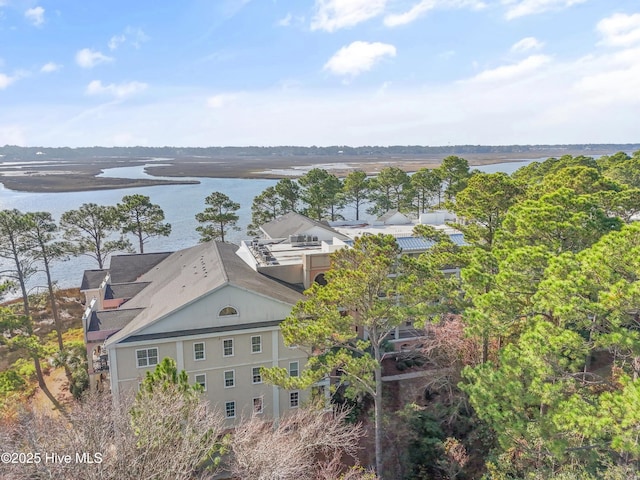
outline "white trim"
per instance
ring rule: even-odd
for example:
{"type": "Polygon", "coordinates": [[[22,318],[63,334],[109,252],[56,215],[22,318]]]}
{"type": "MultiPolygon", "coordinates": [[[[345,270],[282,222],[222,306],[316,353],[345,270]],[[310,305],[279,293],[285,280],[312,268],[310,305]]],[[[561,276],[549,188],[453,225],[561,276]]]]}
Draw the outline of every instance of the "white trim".
{"type": "MultiPolygon", "coordinates": [[[[272,367],[279,367],[279,341],[280,333],[279,329],[271,336],[272,342],[272,367]]],[[[278,420],[280,417],[280,388],[274,385],[272,388],[273,414],[274,420],[278,420]]]]}
{"type": "Polygon", "coordinates": [[[235,343],[233,338],[227,337],[228,338],[223,338],[221,339],[222,345],[222,356],[225,358],[233,357],[235,353],[235,343]],[[225,354],[225,341],[231,341],[231,354],[225,354]]]}
{"type": "Polygon", "coordinates": [[[298,378],[300,375],[300,361],[296,360],[294,361],[290,361],[289,364],[288,372],[290,377],[298,378]],[[291,375],[291,367],[293,363],[297,364],[296,373],[295,377],[291,375]]]}
{"type": "Polygon", "coordinates": [[[119,401],[119,385],[117,361],[116,351],[115,347],[111,349],[107,349],[109,360],[110,383],[110,387],[114,403],[119,401]]]}
{"type": "Polygon", "coordinates": [[[206,346],[205,342],[193,342],[193,354],[194,362],[202,361],[206,360],[206,346]],[[196,351],[196,345],[202,345],[202,358],[197,358],[196,351]]]}
{"type": "Polygon", "coordinates": [[[264,396],[260,396],[258,397],[253,397],[252,402],[252,414],[257,415],[259,415],[263,414],[264,410],[264,396]],[[260,410],[256,412],[255,405],[255,400],[260,400],[260,410]]]}
{"type": "Polygon", "coordinates": [[[289,394],[289,407],[290,409],[299,408],[300,406],[300,393],[299,389],[294,391],[290,391],[289,394]],[[297,395],[296,402],[296,406],[292,405],[292,397],[293,393],[297,395]]]}
{"type": "MultiPolygon", "coordinates": [[[[188,374],[193,374],[202,372],[211,373],[213,374],[217,372],[223,371],[223,369],[227,369],[231,366],[235,369],[239,370],[245,367],[266,366],[261,362],[249,362],[245,363],[234,363],[231,365],[226,365],[211,366],[204,368],[196,369],[192,369],[188,370],[188,374]]],[[[139,375],[135,377],[126,378],[122,379],[118,379],[119,382],[125,382],[138,379],[139,375]]],[[[306,357],[299,360],[306,360],[306,357]]],[[[278,366],[276,361],[274,366],[278,366]]],[[[279,387],[273,387],[277,389],[279,387]]]]}
{"type": "Polygon", "coordinates": [[[236,386],[236,382],[235,369],[230,369],[232,370],[224,370],[223,375],[224,389],[233,388],[236,386]],[[227,385],[227,381],[226,374],[228,373],[231,372],[232,374],[232,380],[233,384],[231,385],[227,385]]]}
{"type": "Polygon", "coordinates": [[[143,340],[132,342],[113,344],[108,345],[107,348],[125,348],[150,345],[159,345],[167,343],[172,343],[180,339],[192,341],[204,339],[213,339],[225,337],[226,339],[228,335],[244,335],[254,333],[260,333],[274,331],[279,331],[279,326],[271,326],[269,327],[262,327],[250,328],[239,330],[233,330],[194,335],[185,335],[174,337],[169,337],[158,339],[143,340]]]}
{"type": "Polygon", "coordinates": [[[284,305],[290,308],[295,307],[295,302],[291,303],[245,288],[233,284],[227,280],[226,282],[181,305],[174,309],[155,319],[148,324],[142,326],[124,335],[120,336],[122,330],[113,335],[114,340],[107,342],[109,346],[114,345],[118,345],[126,338],[137,335],[141,331],[149,327],[199,301],[215,293],[220,291],[226,287],[230,287],[234,289],[267,299],[270,301],[284,305]]]}
{"type": "Polygon", "coordinates": [[[251,354],[259,354],[263,352],[262,347],[262,335],[254,335],[252,336],[251,337],[251,354]],[[254,351],[253,349],[254,343],[253,345],[253,340],[254,338],[258,338],[259,340],[259,351],[254,351]]]}
{"type": "Polygon", "coordinates": [[[178,371],[181,371],[185,369],[184,364],[184,347],[183,342],[184,341],[180,340],[176,342],[176,366],[178,371]]]}
{"type": "Polygon", "coordinates": [[[206,373],[201,373],[203,374],[198,374],[194,375],[194,379],[196,384],[200,384],[199,380],[198,382],[198,377],[200,376],[204,377],[204,384],[203,391],[206,392],[207,390],[207,380],[206,373]]]}
{"type": "Polygon", "coordinates": [[[259,373],[260,379],[260,381],[259,382],[255,382],[254,379],[255,375],[254,374],[254,369],[258,368],[258,372],[262,366],[256,366],[258,367],[252,366],[251,369],[251,374],[252,384],[255,385],[262,384],[263,382],[263,381],[261,373],[259,373]]]}
{"type": "Polygon", "coordinates": [[[227,317],[238,317],[239,315],[239,309],[234,306],[229,304],[219,309],[218,312],[217,316],[218,318],[227,317]],[[221,315],[221,313],[225,308],[230,308],[234,310],[235,312],[236,313],[221,315]]]}
{"type": "Polygon", "coordinates": [[[225,418],[228,419],[232,419],[236,418],[237,414],[237,405],[234,399],[230,401],[226,401],[225,404],[225,418]],[[227,413],[228,412],[227,407],[228,404],[233,404],[233,416],[228,416],[227,413]]]}
{"type": "Polygon", "coordinates": [[[147,347],[149,348],[137,349],[135,350],[135,354],[136,368],[144,368],[155,367],[159,362],[159,349],[156,347],[147,347]],[[141,359],[137,356],[139,351],[143,351],[147,352],[146,355],[147,365],[140,365],[139,360],[141,359]],[[154,364],[150,364],[149,362],[149,358],[148,351],[150,350],[156,350],[156,363],[154,364]]]}

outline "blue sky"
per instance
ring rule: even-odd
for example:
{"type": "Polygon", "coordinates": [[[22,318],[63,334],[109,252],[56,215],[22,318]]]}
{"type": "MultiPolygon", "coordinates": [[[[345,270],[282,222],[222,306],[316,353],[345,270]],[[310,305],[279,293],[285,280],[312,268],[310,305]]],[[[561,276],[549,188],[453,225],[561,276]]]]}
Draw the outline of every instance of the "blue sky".
{"type": "Polygon", "coordinates": [[[623,143],[640,141],[640,2],[634,0],[209,0],[154,1],[0,0],[0,145],[65,146],[369,145],[527,144],[542,143],[623,143]]]}

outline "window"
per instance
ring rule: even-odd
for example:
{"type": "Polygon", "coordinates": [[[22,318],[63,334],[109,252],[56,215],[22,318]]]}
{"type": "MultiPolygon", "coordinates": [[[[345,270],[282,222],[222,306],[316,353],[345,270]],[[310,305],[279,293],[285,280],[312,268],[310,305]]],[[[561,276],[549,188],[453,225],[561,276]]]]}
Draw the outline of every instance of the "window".
{"type": "Polygon", "coordinates": [[[205,345],[202,341],[198,343],[194,343],[194,359],[195,361],[204,360],[205,358],[205,345]]]}
{"type": "Polygon", "coordinates": [[[235,401],[230,401],[225,403],[225,410],[226,418],[235,418],[236,414],[236,406],[235,401]]]}
{"type": "Polygon", "coordinates": [[[203,389],[203,391],[206,391],[207,390],[206,385],[206,374],[199,374],[195,376],[195,383],[200,385],[203,389]]]}
{"type": "Polygon", "coordinates": [[[238,315],[238,311],[233,307],[231,306],[227,306],[220,310],[218,316],[231,316],[238,315]]]}
{"type": "Polygon", "coordinates": [[[234,369],[229,371],[225,371],[224,374],[224,382],[225,388],[230,388],[235,386],[235,373],[234,369]]]}
{"type": "Polygon", "coordinates": [[[151,366],[154,366],[158,364],[158,348],[150,348],[146,349],[136,350],[137,366],[139,368],[151,366]]]}
{"type": "Polygon", "coordinates": [[[298,377],[299,375],[299,364],[296,360],[295,362],[290,362],[289,365],[289,373],[290,377],[298,377]]]}
{"type": "Polygon", "coordinates": [[[251,339],[251,349],[252,353],[261,353],[262,351],[261,336],[252,336],[251,339]]]}
{"type": "Polygon", "coordinates": [[[253,410],[254,414],[262,414],[263,412],[263,398],[261,397],[256,397],[258,398],[253,398],[253,410]]]}
{"type": "Polygon", "coordinates": [[[290,392],[290,408],[297,408],[299,405],[299,392],[297,391],[293,391],[295,392],[290,392]]]}
{"type": "Polygon", "coordinates": [[[262,383],[261,373],[260,371],[261,367],[253,367],[252,370],[252,382],[253,384],[257,384],[262,383]]]}
{"type": "Polygon", "coordinates": [[[224,340],[223,341],[223,356],[227,357],[235,355],[234,354],[233,339],[226,339],[224,340]]]}

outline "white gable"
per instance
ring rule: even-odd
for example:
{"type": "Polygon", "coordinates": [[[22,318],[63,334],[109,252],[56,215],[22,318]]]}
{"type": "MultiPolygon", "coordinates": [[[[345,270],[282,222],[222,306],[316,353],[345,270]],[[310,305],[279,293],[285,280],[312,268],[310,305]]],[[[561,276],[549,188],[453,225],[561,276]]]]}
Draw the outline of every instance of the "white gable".
{"type": "Polygon", "coordinates": [[[291,312],[291,306],[273,299],[231,285],[227,285],[170,314],[165,318],[156,322],[136,333],[138,335],[215,327],[271,321],[284,319],[291,312]],[[227,306],[237,309],[238,315],[219,316],[220,311],[227,306]]]}

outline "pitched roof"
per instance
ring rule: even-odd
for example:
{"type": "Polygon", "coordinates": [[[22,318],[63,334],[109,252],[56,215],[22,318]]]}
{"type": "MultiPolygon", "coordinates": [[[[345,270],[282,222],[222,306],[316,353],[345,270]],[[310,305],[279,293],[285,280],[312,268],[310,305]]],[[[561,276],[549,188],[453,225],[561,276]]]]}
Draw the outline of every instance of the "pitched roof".
{"type": "Polygon", "coordinates": [[[123,283],[134,282],[142,275],[147,272],[169,256],[172,252],[163,252],[159,253],[132,254],[116,255],[112,255],[109,269],[112,283],[123,283]]]}
{"type": "Polygon", "coordinates": [[[292,305],[303,297],[299,292],[253,270],[235,253],[238,247],[234,245],[214,242],[208,242],[173,253],[146,273],[140,277],[140,282],[150,282],[140,293],[127,302],[127,309],[140,308],[144,309],[125,327],[110,339],[109,343],[116,343],[152,324],[157,320],[217,289],[225,285],[233,285],[277,300],[292,305]]]}
{"type": "Polygon", "coordinates": [[[93,312],[90,319],[88,330],[88,332],[93,332],[109,330],[118,330],[123,328],[142,311],[139,309],[124,309],[122,310],[108,310],[93,312]]]}
{"type": "Polygon", "coordinates": [[[397,215],[401,216],[398,218],[403,218],[404,223],[407,224],[411,223],[411,220],[404,214],[400,212],[396,209],[391,209],[386,212],[377,218],[376,221],[386,223],[386,221],[397,215]]]}
{"type": "Polygon", "coordinates": [[[101,270],[85,270],[83,276],[82,282],[80,288],[81,291],[85,290],[94,289],[98,288],[104,279],[109,270],[103,269],[101,270]]]}
{"type": "Polygon", "coordinates": [[[289,212],[261,226],[260,229],[269,237],[273,239],[278,238],[286,238],[290,235],[302,234],[315,226],[326,230],[339,238],[343,238],[344,236],[329,226],[327,222],[322,222],[314,220],[295,212],[289,212]]]}
{"type": "Polygon", "coordinates": [[[129,299],[133,297],[142,291],[148,284],[148,282],[130,282],[132,283],[115,284],[111,284],[107,286],[104,297],[106,299],[129,299]]]}

